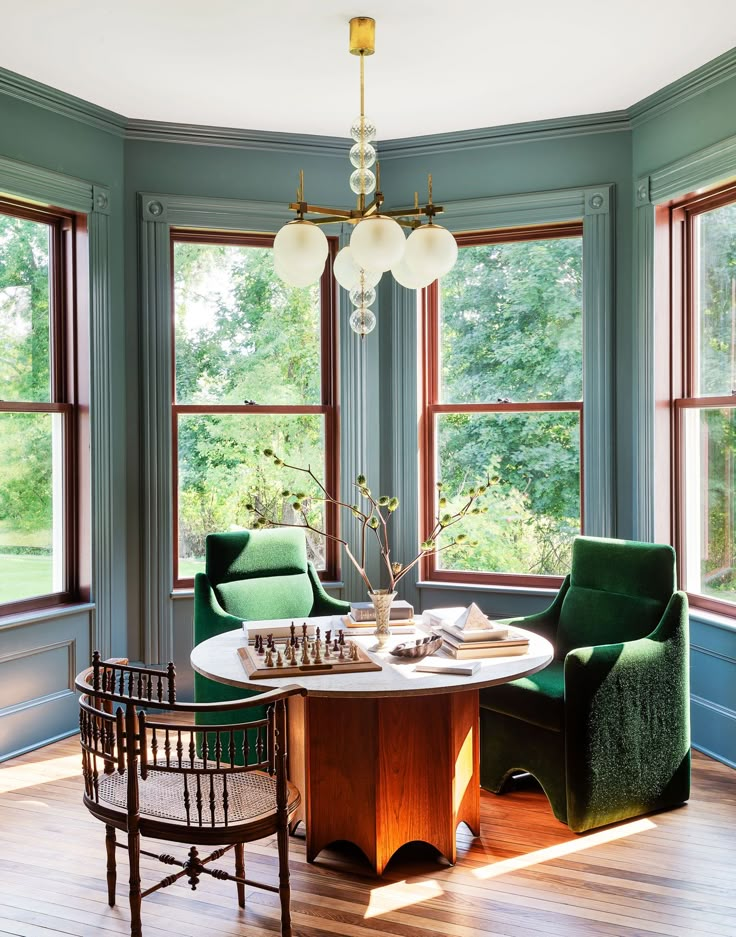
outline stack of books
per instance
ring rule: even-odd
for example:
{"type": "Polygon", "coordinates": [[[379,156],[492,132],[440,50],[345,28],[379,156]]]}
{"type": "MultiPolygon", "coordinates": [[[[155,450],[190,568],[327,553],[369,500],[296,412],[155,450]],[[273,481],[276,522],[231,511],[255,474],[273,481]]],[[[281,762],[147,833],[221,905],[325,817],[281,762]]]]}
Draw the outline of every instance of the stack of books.
{"type": "Polygon", "coordinates": [[[425,613],[432,627],[443,635],[443,653],[457,659],[467,659],[521,655],[527,652],[529,644],[528,636],[507,626],[489,620],[474,602],[466,609],[437,609],[425,613]]]}
{"type": "MultiPolygon", "coordinates": [[[[414,619],[414,610],[412,605],[406,601],[397,599],[392,603],[390,611],[390,619],[392,631],[399,633],[408,633],[414,630],[416,623],[414,619]]],[[[375,609],[372,602],[353,602],[350,606],[350,612],[342,620],[347,628],[364,628],[375,627],[376,623],[375,614],[375,609]]]]}

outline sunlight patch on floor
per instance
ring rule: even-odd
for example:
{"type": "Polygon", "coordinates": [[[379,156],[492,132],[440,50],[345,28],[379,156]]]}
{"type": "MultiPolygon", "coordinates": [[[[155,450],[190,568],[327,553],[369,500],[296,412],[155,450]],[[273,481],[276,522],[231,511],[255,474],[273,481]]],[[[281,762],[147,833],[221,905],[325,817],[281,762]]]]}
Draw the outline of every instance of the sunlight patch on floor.
{"type": "Polygon", "coordinates": [[[18,764],[7,767],[0,766],[0,794],[16,791],[54,781],[81,775],[81,759],[79,755],[74,755],[40,761],[29,764],[18,764]]]}
{"type": "Polygon", "coordinates": [[[372,918],[443,895],[443,890],[435,880],[427,880],[411,882],[403,881],[377,887],[372,889],[368,907],[365,912],[364,919],[372,918]]]}
{"type": "Polygon", "coordinates": [[[575,839],[519,856],[498,861],[473,871],[474,876],[483,880],[493,878],[588,849],[656,828],[656,824],[648,819],[641,819],[591,834],[578,836],[575,839]]]}

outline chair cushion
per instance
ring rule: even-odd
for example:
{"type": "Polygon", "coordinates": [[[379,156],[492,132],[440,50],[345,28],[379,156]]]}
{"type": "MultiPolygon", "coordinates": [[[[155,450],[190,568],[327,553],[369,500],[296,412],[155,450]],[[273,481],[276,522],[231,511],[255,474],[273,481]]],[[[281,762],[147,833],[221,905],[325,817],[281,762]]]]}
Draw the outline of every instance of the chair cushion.
{"type": "Polygon", "coordinates": [[[480,690],[480,708],[498,712],[555,732],[562,732],[564,724],[564,662],[554,660],[544,669],[536,673],[505,684],[480,690]]]}
{"type": "MultiPolygon", "coordinates": [[[[156,771],[149,767],[147,780],[139,780],[140,811],[142,815],[198,825],[199,820],[194,793],[196,789],[196,776],[191,774],[156,771]],[[190,798],[189,821],[185,806],[185,775],[187,779],[190,798]]],[[[245,821],[276,811],[276,779],[261,771],[227,773],[228,810],[227,823],[231,824],[245,821]]],[[[116,807],[127,809],[127,770],[122,774],[116,773],[104,776],[99,785],[99,799],[116,807]]],[[[223,804],[223,774],[215,774],[212,779],[215,804],[214,825],[225,825],[225,818],[223,804]]],[[[213,825],[209,804],[209,780],[201,781],[205,793],[202,820],[205,826],[213,825]]],[[[299,795],[290,784],[289,811],[297,805],[299,795]]],[[[202,767],[202,762],[195,761],[195,767],[202,767]]]]}
{"type": "Polygon", "coordinates": [[[227,613],[243,620],[273,619],[295,617],[305,617],[311,614],[314,601],[313,589],[307,572],[303,574],[280,575],[222,583],[215,587],[215,594],[221,606],[227,613]]]}
{"type": "Polygon", "coordinates": [[[244,530],[209,535],[206,539],[206,572],[212,585],[247,578],[307,573],[307,557],[305,536],[302,529],[276,529],[257,531],[244,530]]]}

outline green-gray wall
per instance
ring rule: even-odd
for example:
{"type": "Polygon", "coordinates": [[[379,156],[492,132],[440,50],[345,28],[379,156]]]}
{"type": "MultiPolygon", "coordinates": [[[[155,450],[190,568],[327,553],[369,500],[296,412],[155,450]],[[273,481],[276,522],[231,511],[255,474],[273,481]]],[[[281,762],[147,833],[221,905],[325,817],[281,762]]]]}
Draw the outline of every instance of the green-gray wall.
{"type": "MultiPolygon", "coordinates": [[[[251,148],[242,140],[235,146],[165,142],[112,132],[4,93],[0,86],[0,155],[106,184],[111,189],[114,310],[113,334],[120,352],[108,380],[118,429],[112,471],[119,496],[115,506],[116,561],[119,571],[114,651],[138,658],[145,643],[141,631],[141,475],[139,258],[137,193],[145,192],[213,198],[288,201],[295,190],[298,168],[304,168],[309,200],[342,203],[349,199],[347,159],[312,147],[251,148]]],[[[615,369],[615,531],[623,538],[643,535],[638,510],[640,475],[634,452],[635,421],[641,393],[640,378],[630,365],[640,339],[634,279],[634,184],[638,178],[736,133],[736,68],[728,78],[692,84],[696,91],[673,95],[670,101],[632,110],[633,119],[571,121],[566,132],[557,132],[555,121],[531,132],[468,137],[468,145],[448,134],[431,145],[386,147],[381,173],[387,203],[405,203],[415,190],[423,191],[428,170],[433,173],[435,196],[438,202],[614,184],[615,254],[614,344],[611,353],[615,369]]],[[[693,653],[694,686],[698,688],[693,724],[704,748],[736,763],[736,701],[730,688],[736,685],[736,630],[699,617],[693,625],[698,644],[693,653]]],[[[458,603],[471,595],[493,613],[518,613],[545,605],[547,595],[488,591],[463,594],[436,589],[424,593],[425,604],[458,603]]],[[[390,367],[386,336],[379,329],[369,352],[377,372],[374,400],[385,417],[393,402],[380,392],[390,367]]],[[[185,596],[173,601],[174,642],[183,656],[191,639],[191,601],[185,596]]],[[[382,320],[393,313],[383,305],[382,320]]],[[[168,591],[171,583],[162,581],[160,588],[168,591]]],[[[388,442],[400,447],[401,437],[388,442]]]]}

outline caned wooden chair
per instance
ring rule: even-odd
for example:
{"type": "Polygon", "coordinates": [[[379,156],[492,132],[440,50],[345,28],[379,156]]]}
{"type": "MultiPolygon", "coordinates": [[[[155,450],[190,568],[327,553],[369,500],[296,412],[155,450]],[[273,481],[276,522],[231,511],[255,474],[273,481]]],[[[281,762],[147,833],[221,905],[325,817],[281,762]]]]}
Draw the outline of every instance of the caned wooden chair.
{"type": "Polygon", "coordinates": [[[95,651],[92,667],[78,675],[76,682],[80,697],[80,731],[84,785],[84,804],[106,827],[108,905],[115,906],[116,876],[116,848],[127,849],[130,869],[131,937],[142,937],[141,899],[185,876],[193,891],[203,875],[236,883],[239,906],[245,907],[245,885],[261,887],[280,896],[282,937],[291,937],[289,869],[288,864],[289,817],[300,803],[300,792],[287,779],[286,722],[286,698],[306,693],[301,687],[291,687],[232,702],[194,704],[177,702],[173,663],[165,670],[132,666],[121,660],[102,661],[95,651]],[[245,878],[244,843],[276,833],[279,858],[278,887],[245,878]],[[182,868],[149,887],[141,889],[140,855],[182,868]],[[141,837],[191,845],[186,859],[141,849],[141,837]],[[266,718],[223,724],[223,712],[266,706],[266,718]],[[232,848],[235,852],[235,874],[209,866],[232,848]],[[200,856],[197,846],[219,846],[207,855],[200,856]],[[115,841],[118,830],[126,835],[126,843],[115,841]],[[191,714],[198,714],[198,725],[193,724],[191,714]],[[211,714],[212,724],[203,720],[211,714]]]}

